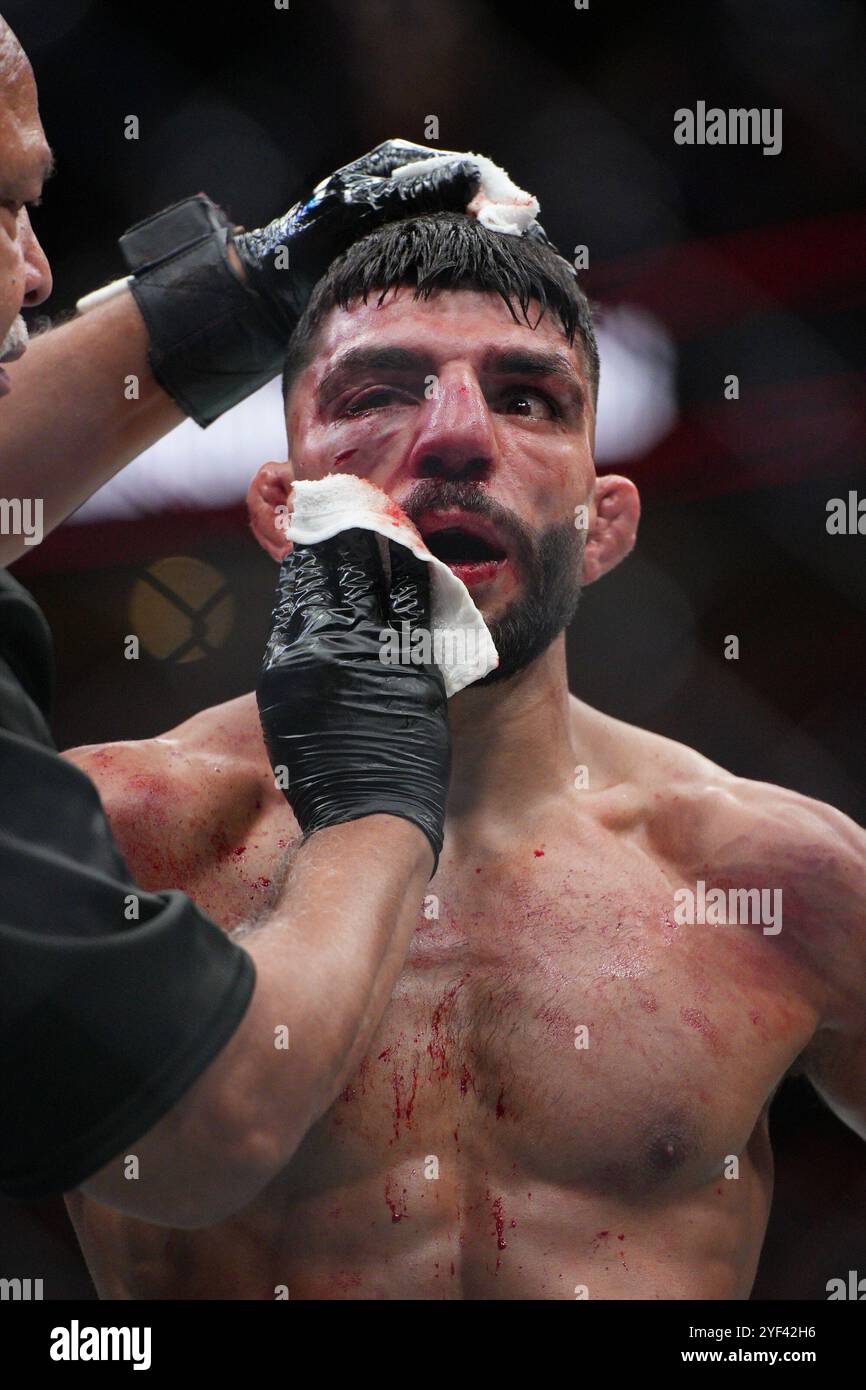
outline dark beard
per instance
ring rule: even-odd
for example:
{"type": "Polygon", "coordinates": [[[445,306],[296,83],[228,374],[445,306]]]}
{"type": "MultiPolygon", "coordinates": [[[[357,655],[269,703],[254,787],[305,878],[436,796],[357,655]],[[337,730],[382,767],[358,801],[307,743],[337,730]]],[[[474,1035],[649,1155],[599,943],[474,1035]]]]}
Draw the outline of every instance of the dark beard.
{"type": "Polygon", "coordinates": [[[553,525],[538,537],[475,484],[427,478],[418,484],[402,507],[412,522],[429,507],[455,507],[490,518],[508,540],[522,580],[523,592],[498,620],[487,623],[500,658],[498,667],[474,684],[483,687],[513,676],[537,659],[574,618],[581,592],[581,566],[586,532],[575,528],[571,520],[553,525]]]}
{"type": "Polygon", "coordinates": [[[524,586],[522,595],[514,601],[501,618],[488,624],[500,659],[498,666],[475,684],[489,685],[512,676],[530,665],[571,622],[577,610],[581,591],[581,564],[585,531],[576,531],[572,521],[549,527],[535,543],[532,573],[523,572],[524,586]]]}

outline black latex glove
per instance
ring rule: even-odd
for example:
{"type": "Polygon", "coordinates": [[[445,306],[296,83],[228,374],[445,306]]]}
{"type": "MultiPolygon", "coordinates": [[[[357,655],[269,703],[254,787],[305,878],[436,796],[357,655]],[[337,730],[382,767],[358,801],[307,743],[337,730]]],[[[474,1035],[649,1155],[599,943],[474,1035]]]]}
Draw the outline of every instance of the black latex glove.
{"type": "Polygon", "coordinates": [[[394,181],[389,177],[395,168],[449,152],[390,139],[322,181],[307,200],[303,200],[264,228],[237,234],[233,239],[251,286],[282,314],[288,331],[295,326],[308,301],[314,285],[323,276],[336,256],[370,231],[389,221],[437,211],[464,211],[478,189],[481,180],[476,165],[462,161],[413,177],[394,181]],[[278,269],[278,252],[283,247],[287,252],[288,265],[278,269]]]}
{"type": "Polygon", "coordinates": [[[442,844],[451,750],[444,679],[436,664],[383,664],[383,631],[392,626],[402,637],[404,623],[430,631],[428,568],[405,548],[389,541],[392,575],[388,595],[376,535],[362,529],[351,529],[326,542],[295,546],[281,565],[271,632],[257,693],[261,721],[272,766],[289,802],[304,834],[371,814],[391,814],[411,821],[427,835],[435,855],[434,874],[442,844]]]}

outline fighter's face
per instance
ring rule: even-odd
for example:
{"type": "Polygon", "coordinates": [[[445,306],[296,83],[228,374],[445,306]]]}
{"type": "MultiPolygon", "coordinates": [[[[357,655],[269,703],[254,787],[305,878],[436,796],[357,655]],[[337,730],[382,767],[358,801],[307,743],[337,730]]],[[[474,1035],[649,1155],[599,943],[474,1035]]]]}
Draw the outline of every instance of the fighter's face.
{"type": "Polygon", "coordinates": [[[446,561],[466,583],[489,623],[496,624],[542,581],[545,562],[562,579],[578,580],[582,531],[575,527],[575,507],[591,502],[595,478],[592,452],[595,415],[579,347],[570,348],[555,318],[548,314],[536,328],[514,320],[498,295],[465,290],[436,292],[427,300],[413,300],[411,288],[390,293],[380,308],[373,303],[331,312],[321,330],[314,359],[298,379],[289,401],[287,425],[293,471],[298,478],[317,479],[334,472],[347,471],[377,484],[411,517],[432,551],[446,561]]]}
{"type": "Polygon", "coordinates": [[[388,295],[383,306],[357,304],[348,310],[333,310],[321,327],[313,360],[296,381],[286,408],[290,463],[263,465],[250,489],[251,518],[260,542],[276,560],[285,555],[286,541],[276,520],[293,478],[317,479],[342,470],[370,480],[392,497],[416,525],[430,548],[465,581],[489,624],[501,663],[488,681],[515,673],[541,654],[573,616],[581,588],[614,567],[634,545],[640,508],[637,490],[629,479],[610,474],[596,478],[593,464],[594,412],[580,348],[570,348],[552,315],[533,328],[514,320],[498,295],[463,290],[435,292],[428,300],[415,301],[409,288],[388,295]]]}
{"type": "MultiPolygon", "coordinates": [[[[20,314],[22,307],[39,305],[52,290],[49,266],[29,221],[28,204],[38,201],[51,158],[39,118],[35,84],[28,64],[11,33],[0,19],[0,362],[12,360],[23,352],[27,342],[27,332],[20,314]]],[[[0,396],[10,389],[9,379],[0,366],[0,396]]]]}

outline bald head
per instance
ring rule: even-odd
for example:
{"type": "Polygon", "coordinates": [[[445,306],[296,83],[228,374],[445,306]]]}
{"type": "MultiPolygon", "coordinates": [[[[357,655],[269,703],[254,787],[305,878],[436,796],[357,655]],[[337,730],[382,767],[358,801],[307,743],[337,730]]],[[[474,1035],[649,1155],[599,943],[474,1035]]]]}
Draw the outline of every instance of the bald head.
{"type": "MultiPolygon", "coordinates": [[[[36,86],[31,66],[14,32],[0,15],[0,363],[22,354],[28,338],[20,310],[40,304],[51,291],[51,279],[48,264],[30,223],[29,206],[38,201],[52,161],[40,120],[36,86]]],[[[0,370],[0,395],[10,386],[0,370]]]]}
{"type": "Polygon", "coordinates": [[[32,80],[32,72],[29,62],[17,37],[4,18],[0,14],[0,86],[13,79],[23,71],[30,72],[32,80]]]}

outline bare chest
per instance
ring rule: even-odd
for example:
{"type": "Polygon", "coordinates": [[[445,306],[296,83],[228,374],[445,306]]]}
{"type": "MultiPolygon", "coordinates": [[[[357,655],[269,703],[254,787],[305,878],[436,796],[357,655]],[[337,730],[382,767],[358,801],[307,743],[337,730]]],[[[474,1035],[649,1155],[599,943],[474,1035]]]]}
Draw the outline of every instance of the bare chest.
{"type": "MultiPolygon", "coordinates": [[[[670,874],[637,843],[602,829],[576,847],[571,827],[560,841],[552,826],[549,838],[518,848],[506,858],[457,861],[446,852],[421,909],[408,958],[378,1029],[355,1074],[282,1172],[244,1214],[210,1237],[180,1235],[177,1259],[211,1290],[216,1258],[259,1289],[281,1281],[298,1250],[315,1275],[317,1259],[364,1268],[368,1242],[379,1274],[399,1241],[432,1242],[430,1278],[476,1259],[494,1277],[512,1244],[512,1226],[528,1223],[545,1250],[574,1243],[578,1231],[606,1231],[617,1203],[651,1212],[699,1193],[741,1190],[748,1210],[749,1185],[717,1183],[731,1155],[751,1163],[767,1134],[762,1121],[770,1094],[815,1030],[815,1012],[779,941],[752,930],[676,924],[670,874]],[[262,1266],[262,1250],[277,1251],[275,1271],[262,1266]]],[[[228,930],[264,904],[292,838],[292,823],[283,813],[219,856],[187,888],[228,930]]],[[[163,1235],[95,1210],[89,1237],[108,1243],[89,1254],[96,1262],[121,1241],[110,1262],[135,1266],[138,1296],[152,1296],[151,1274],[165,1288],[163,1235]]],[[[393,1294],[405,1291],[403,1263],[394,1266],[393,1294]]],[[[174,1268],[175,1288],[188,1286],[174,1268]]]]}
{"type": "Polygon", "coordinates": [[[743,1151],[775,1086],[811,1035],[815,1019],[783,957],[758,930],[676,925],[668,880],[646,857],[612,841],[596,862],[576,865],[552,846],[539,855],[531,848],[507,863],[453,865],[445,858],[422,908],[407,963],[377,1032],[353,1079],[309,1136],[285,1177],[297,1195],[345,1185],[412,1161],[525,1174],[541,1182],[629,1192],[702,1185],[716,1177],[728,1155],[743,1151]]]}

